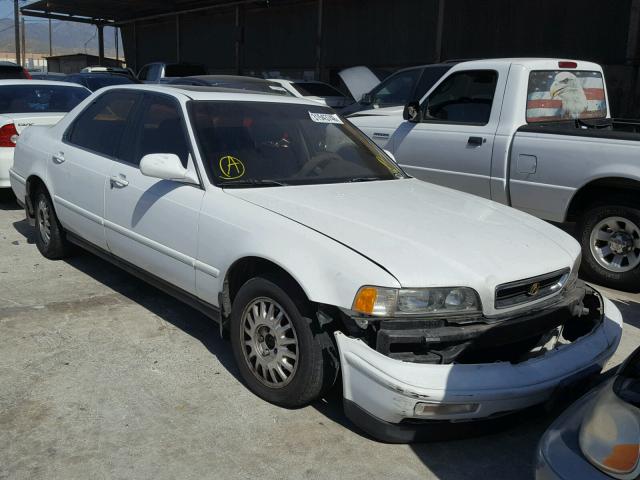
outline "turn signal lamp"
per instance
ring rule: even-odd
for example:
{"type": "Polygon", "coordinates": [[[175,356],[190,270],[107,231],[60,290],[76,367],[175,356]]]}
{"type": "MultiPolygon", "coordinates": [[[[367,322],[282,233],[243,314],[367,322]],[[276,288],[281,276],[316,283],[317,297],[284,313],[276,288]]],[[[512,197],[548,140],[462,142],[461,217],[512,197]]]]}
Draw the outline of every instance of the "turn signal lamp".
{"type": "Polygon", "coordinates": [[[624,480],[632,480],[640,478],[640,347],[621,366],[615,379],[602,389],[582,423],[579,436],[579,444],[582,451],[589,461],[600,470],[617,479],[624,480]]]}

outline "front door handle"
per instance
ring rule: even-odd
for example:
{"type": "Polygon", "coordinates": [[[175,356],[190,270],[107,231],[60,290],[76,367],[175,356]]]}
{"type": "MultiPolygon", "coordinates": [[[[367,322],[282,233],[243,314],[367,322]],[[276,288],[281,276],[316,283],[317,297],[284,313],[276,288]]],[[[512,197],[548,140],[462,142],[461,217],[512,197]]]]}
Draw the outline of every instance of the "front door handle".
{"type": "Polygon", "coordinates": [[[59,164],[63,163],[65,160],[64,153],[62,152],[57,152],[59,153],[54,153],[52,156],[52,161],[53,159],[54,163],[59,164]]]}
{"type": "Polygon", "coordinates": [[[480,146],[484,143],[485,139],[482,137],[476,136],[472,136],[468,138],[468,143],[469,145],[480,146]]]}
{"type": "Polygon", "coordinates": [[[124,176],[111,176],[110,179],[110,184],[112,188],[117,187],[117,188],[121,188],[126,187],[129,183],[124,176]]]}

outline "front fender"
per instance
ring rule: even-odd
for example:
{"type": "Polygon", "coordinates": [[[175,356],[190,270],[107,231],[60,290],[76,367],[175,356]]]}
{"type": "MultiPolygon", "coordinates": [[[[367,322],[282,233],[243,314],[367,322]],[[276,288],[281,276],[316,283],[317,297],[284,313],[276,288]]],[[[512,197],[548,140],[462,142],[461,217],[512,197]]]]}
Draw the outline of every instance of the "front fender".
{"type": "Polygon", "coordinates": [[[218,189],[212,189],[205,195],[201,211],[198,236],[198,261],[210,268],[200,269],[196,272],[197,295],[210,303],[218,306],[218,294],[222,292],[227,271],[237,261],[246,257],[258,257],[274,263],[290,274],[298,283],[311,301],[350,309],[358,288],[368,284],[392,287],[400,287],[398,281],[383,268],[355,251],[325,235],[280,215],[245,201],[229,195],[218,189]]]}

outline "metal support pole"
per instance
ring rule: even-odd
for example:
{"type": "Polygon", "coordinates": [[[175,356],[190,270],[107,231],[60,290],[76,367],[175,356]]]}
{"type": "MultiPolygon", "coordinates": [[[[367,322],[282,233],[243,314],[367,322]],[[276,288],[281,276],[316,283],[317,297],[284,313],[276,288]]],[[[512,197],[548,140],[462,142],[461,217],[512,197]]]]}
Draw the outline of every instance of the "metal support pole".
{"type": "Polygon", "coordinates": [[[244,24],[242,6],[240,5],[236,5],[235,10],[235,35],[236,33],[235,42],[235,70],[237,75],[242,75],[242,55],[243,43],[244,31],[243,33],[244,24]]]}
{"type": "Polygon", "coordinates": [[[437,0],[438,2],[437,24],[436,28],[435,49],[435,62],[442,62],[442,41],[444,20],[445,6],[445,0],[437,0]]]}
{"type": "Polygon", "coordinates": [[[119,29],[118,27],[114,27],[114,41],[116,53],[116,61],[119,61],[119,29]]]}
{"type": "Polygon", "coordinates": [[[102,23],[97,25],[98,33],[98,49],[99,47],[98,62],[101,67],[104,63],[104,34],[103,27],[102,23]]]}
{"type": "Polygon", "coordinates": [[[49,56],[53,56],[52,43],[52,23],[51,19],[48,20],[49,34],[49,56]]]}
{"type": "Polygon", "coordinates": [[[18,0],[14,0],[14,21],[15,39],[15,43],[16,63],[20,64],[21,62],[20,34],[20,14],[19,9],[18,0]]]}
{"type": "MultiPolygon", "coordinates": [[[[133,31],[133,58],[134,68],[136,73],[139,73],[139,68],[138,43],[138,39],[137,24],[135,21],[132,25],[133,31]]],[[[126,57],[126,52],[125,54],[125,59],[126,57]]]]}
{"type": "Polygon", "coordinates": [[[318,19],[317,25],[316,48],[316,66],[315,71],[316,80],[321,80],[322,68],[322,50],[323,28],[323,0],[318,0],[318,13],[317,11],[318,19]]]}
{"type": "Polygon", "coordinates": [[[181,59],[180,52],[180,16],[178,13],[176,16],[176,63],[180,63],[181,59]]]}
{"type": "Polygon", "coordinates": [[[23,16],[21,19],[21,25],[22,47],[22,61],[17,63],[22,63],[22,66],[26,68],[26,45],[25,24],[25,20],[23,16]]]}

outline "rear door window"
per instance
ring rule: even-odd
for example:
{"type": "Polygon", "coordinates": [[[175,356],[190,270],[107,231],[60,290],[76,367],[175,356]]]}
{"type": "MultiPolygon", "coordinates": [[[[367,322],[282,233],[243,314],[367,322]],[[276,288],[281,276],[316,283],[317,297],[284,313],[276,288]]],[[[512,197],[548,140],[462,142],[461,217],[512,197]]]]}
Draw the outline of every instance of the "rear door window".
{"type": "Polygon", "coordinates": [[[109,157],[115,157],[122,137],[139,101],[141,94],[136,92],[127,92],[111,91],[101,96],[79,115],[66,133],[65,138],[67,142],[84,149],[109,157]]]}
{"type": "Polygon", "coordinates": [[[498,78],[498,72],[491,70],[477,70],[473,71],[463,71],[452,74],[447,78],[432,92],[427,101],[425,121],[439,121],[445,123],[454,123],[478,125],[486,125],[489,121],[498,78]]]}
{"type": "Polygon", "coordinates": [[[573,119],[606,118],[607,110],[604,82],[601,72],[590,71],[547,70],[549,71],[531,71],[529,78],[526,117],[528,123],[559,121],[573,119]]]}

